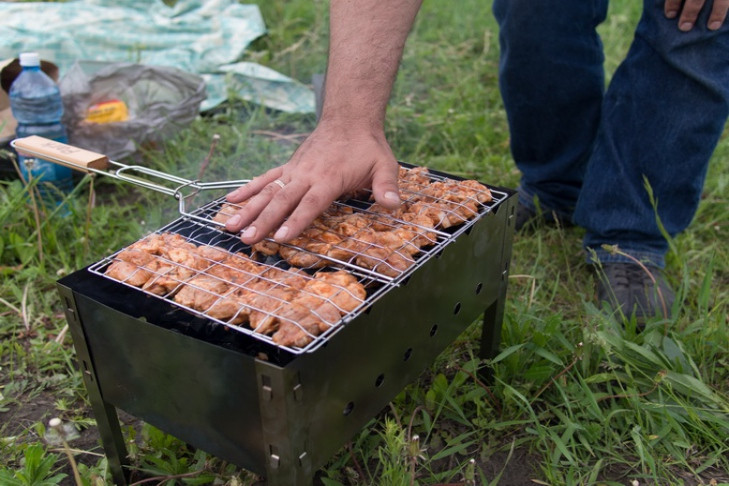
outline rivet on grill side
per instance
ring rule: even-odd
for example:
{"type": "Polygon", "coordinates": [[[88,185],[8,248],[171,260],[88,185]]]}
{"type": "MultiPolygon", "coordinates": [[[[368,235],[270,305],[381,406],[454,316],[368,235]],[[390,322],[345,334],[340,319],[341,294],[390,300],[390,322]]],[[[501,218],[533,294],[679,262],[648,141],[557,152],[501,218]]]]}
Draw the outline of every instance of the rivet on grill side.
{"type": "Polygon", "coordinates": [[[271,384],[271,378],[266,375],[261,375],[261,395],[263,399],[268,401],[272,400],[273,396],[271,384]]]}
{"type": "Polygon", "coordinates": [[[298,384],[293,387],[293,391],[294,399],[297,401],[301,401],[303,398],[303,388],[301,384],[298,384]]]}
{"type": "Polygon", "coordinates": [[[345,407],[343,411],[343,415],[347,416],[348,415],[352,412],[354,408],[354,404],[353,402],[349,402],[345,407]]]}

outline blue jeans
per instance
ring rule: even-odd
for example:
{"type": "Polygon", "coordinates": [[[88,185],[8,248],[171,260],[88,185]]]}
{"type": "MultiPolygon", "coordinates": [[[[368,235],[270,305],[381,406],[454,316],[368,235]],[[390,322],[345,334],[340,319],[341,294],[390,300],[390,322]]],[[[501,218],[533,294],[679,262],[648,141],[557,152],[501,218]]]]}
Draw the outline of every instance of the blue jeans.
{"type": "Polygon", "coordinates": [[[534,209],[535,198],[543,211],[553,212],[587,229],[583,246],[594,251],[601,262],[631,261],[623,255],[614,255],[602,248],[602,244],[617,245],[620,250],[653,266],[664,267],[668,243],[659,228],[658,219],[671,238],[686,228],[696,212],[710,159],[729,116],[729,19],[719,31],[708,31],[706,24],[712,0],[708,0],[693,30],[687,33],[679,32],[677,19],[666,19],[663,13],[664,0],[644,0],[643,12],[630,50],[605,90],[602,43],[595,29],[607,17],[607,0],[494,0],[493,10],[500,27],[501,58],[499,72],[500,87],[509,123],[513,158],[521,172],[520,202],[534,209]],[[646,183],[653,195],[653,204],[646,183]]]}

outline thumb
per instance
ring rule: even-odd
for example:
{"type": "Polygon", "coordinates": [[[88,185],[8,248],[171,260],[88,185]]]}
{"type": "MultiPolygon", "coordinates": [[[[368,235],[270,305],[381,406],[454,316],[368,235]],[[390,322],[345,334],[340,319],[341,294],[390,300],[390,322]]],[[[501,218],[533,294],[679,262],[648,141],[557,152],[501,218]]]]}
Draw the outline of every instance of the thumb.
{"type": "Polygon", "coordinates": [[[394,164],[385,168],[381,168],[373,174],[372,187],[373,194],[377,202],[388,209],[396,209],[401,203],[398,185],[399,166],[394,164]]]}

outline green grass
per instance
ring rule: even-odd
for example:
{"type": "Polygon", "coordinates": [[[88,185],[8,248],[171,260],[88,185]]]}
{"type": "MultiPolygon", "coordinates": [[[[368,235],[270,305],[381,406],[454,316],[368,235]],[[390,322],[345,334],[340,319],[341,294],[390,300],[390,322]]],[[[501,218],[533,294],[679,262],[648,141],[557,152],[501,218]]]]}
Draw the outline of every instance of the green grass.
{"type": "MultiPolygon", "coordinates": [[[[508,297],[500,354],[489,363],[477,360],[478,323],[468,330],[414,383],[404,390],[319,472],[323,484],[497,484],[520,478],[539,484],[705,484],[729,482],[729,322],[729,269],[728,226],[729,146],[726,132],[713,158],[699,210],[689,230],[673,240],[667,268],[678,294],[674,319],[652,323],[640,334],[630,321],[624,328],[598,308],[593,298],[593,283],[581,251],[581,229],[550,229],[515,236],[508,297]],[[495,383],[488,387],[475,378],[483,367],[493,368],[495,383]]],[[[105,461],[93,439],[94,424],[54,284],[59,277],[95,261],[176,217],[176,203],[170,198],[102,179],[95,180],[96,207],[88,211],[90,180],[81,180],[68,219],[36,215],[19,181],[0,182],[0,446],[0,483],[14,484],[75,484],[66,452],[47,420],[56,415],[63,420],[83,484],[106,484],[105,461]]],[[[495,24],[484,1],[464,0],[455,4],[426,1],[408,44],[390,105],[387,131],[395,153],[402,160],[512,188],[519,178],[510,157],[505,116],[496,85],[498,50],[495,24]]],[[[211,116],[199,119],[163,147],[140,154],[144,164],[194,178],[215,134],[222,137],[204,179],[246,178],[285,161],[314,123],[314,117],[272,113],[235,99],[211,116]]],[[[270,33],[256,43],[248,57],[306,82],[326,67],[327,1],[259,2],[270,33]]],[[[255,484],[255,476],[196,450],[154,428],[125,426],[135,477],[203,484],[255,484]]],[[[641,6],[630,0],[612,0],[610,17],[600,29],[606,47],[608,75],[618,64],[630,42],[641,6]]]]}

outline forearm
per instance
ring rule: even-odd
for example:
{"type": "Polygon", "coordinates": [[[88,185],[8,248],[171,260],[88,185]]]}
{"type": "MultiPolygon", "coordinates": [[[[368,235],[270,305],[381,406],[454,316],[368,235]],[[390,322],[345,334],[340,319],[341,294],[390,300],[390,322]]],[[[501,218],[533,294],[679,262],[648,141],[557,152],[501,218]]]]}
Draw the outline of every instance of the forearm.
{"type": "Polygon", "coordinates": [[[325,86],[325,97],[322,112],[322,121],[332,121],[352,127],[368,127],[373,130],[382,130],[386,107],[398,69],[405,43],[422,0],[331,0],[330,13],[330,39],[329,58],[325,86]]]}

